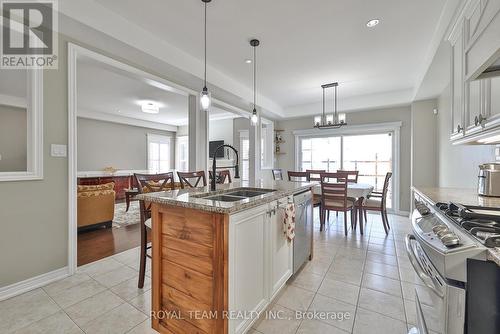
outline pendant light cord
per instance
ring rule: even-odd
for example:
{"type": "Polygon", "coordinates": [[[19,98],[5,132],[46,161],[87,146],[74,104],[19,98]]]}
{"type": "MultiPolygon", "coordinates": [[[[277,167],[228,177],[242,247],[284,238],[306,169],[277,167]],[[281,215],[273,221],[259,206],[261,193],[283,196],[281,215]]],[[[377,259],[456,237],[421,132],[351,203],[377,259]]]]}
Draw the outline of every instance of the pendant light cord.
{"type": "Polygon", "coordinates": [[[204,53],[205,57],[204,66],[204,86],[206,89],[207,80],[206,82],[207,74],[207,2],[205,2],[204,17],[204,53]]]}
{"type": "Polygon", "coordinates": [[[256,108],[256,46],[252,47],[254,48],[254,72],[253,70],[254,78],[253,82],[254,94],[254,111],[256,108]]]}

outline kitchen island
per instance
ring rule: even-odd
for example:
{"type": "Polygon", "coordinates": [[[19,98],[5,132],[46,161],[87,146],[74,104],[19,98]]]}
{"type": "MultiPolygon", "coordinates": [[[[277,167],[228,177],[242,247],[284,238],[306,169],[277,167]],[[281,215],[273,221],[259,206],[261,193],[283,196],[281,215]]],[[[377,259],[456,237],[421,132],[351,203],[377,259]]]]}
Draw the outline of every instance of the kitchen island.
{"type": "Polygon", "coordinates": [[[162,333],[245,333],[257,319],[257,315],[269,305],[293,273],[293,242],[288,241],[283,232],[284,207],[293,201],[293,195],[310,191],[314,183],[279,181],[260,182],[253,184],[236,182],[218,186],[217,191],[210,191],[209,187],[162,192],[140,195],[141,199],[152,203],[152,318],[153,328],[162,333]]]}

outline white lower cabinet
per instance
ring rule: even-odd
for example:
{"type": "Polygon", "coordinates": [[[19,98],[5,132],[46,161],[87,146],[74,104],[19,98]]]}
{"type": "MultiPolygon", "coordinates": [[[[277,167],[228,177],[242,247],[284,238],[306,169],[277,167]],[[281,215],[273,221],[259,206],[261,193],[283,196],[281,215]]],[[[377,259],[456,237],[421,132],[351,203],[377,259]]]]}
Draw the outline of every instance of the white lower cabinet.
{"type": "MultiPolygon", "coordinates": [[[[278,202],[274,202],[231,215],[229,226],[229,303],[228,307],[230,312],[229,327],[229,334],[238,334],[245,333],[256,320],[257,313],[263,311],[269,304],[280,289],[292,275],[293,267],[293,244],[286,241],[282,231],[281,211],[278,207],[278,202]]],[[[278,201],[287,203],[286,199],[278,201]]]]}

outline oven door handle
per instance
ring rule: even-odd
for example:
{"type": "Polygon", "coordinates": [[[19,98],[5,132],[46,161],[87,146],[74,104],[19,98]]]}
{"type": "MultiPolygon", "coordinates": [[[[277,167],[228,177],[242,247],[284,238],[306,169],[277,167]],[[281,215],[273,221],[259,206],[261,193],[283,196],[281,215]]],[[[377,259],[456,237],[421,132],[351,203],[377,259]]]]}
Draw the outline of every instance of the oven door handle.
{"type": "Polygon", "coordinates": [[[442,299],[444,298],[444,293],[437,289],[435,285],[430,283],[434,280],[423,270],[416,257],[413,250],[411,245],[411,241],[416,239],[414,235],[409,234],[405,236],[405,241],[406,251],[408,256],[411,264],[417,274],[422,280],[427,287],[435,294],[442,299]]]}

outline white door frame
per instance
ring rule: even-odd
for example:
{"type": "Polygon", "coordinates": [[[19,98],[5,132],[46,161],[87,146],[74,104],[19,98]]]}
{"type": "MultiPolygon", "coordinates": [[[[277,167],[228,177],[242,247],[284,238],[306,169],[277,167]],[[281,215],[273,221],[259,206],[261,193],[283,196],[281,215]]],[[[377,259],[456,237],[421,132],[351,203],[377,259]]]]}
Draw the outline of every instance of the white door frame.
{"type": "MultiPolygon", "coordinates": [[[[193,90],[177,84],[122,62],[72,43],[68,43],[68,225],[68,261],[69,275],[73,275],[76,271],[77,267],[77,61],[79,57],[85,57],[90,58],[125,71],[139,78],[153,81],[172,92],[185,95],[187,99],[189,95],[197,95],[200,93],[193,90]]],[[[240,115],[250,117],[250,112],[230,105],[223,101],[212,97],[212,101],[213,105],[231,111],[240,115]]]]}

